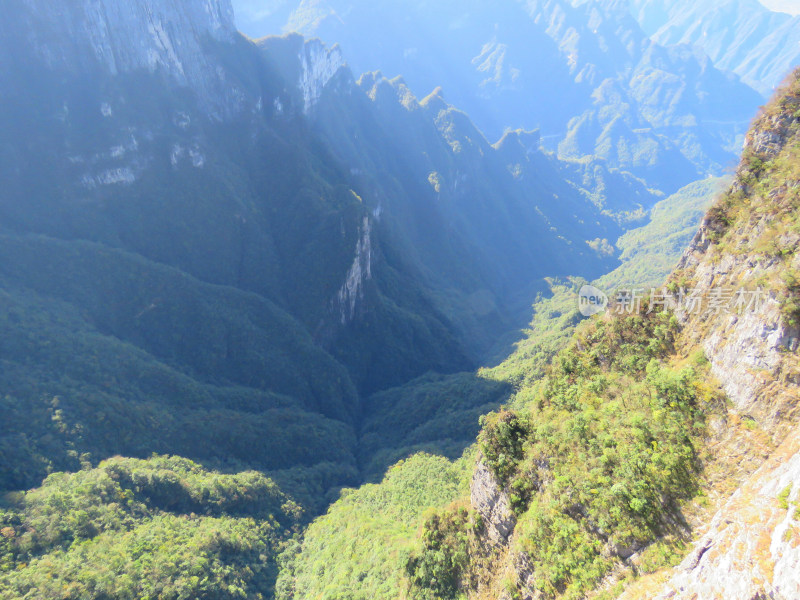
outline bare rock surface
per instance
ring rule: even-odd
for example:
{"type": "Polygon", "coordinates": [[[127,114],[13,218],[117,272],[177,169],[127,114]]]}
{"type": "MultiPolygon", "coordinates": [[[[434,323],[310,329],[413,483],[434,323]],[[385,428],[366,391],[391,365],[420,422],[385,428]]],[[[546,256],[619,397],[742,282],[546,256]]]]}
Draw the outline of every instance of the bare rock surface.
{"type": "Polygon", "coordinates": [[[796,429],[765,463],[730,499],[714,517],[709,530],[695,546],[692,552],[677,569],[676,573],[657,598],[661,600],[698,599],[753,600],[763,598],[790,600],[800,598],[800,478],[800,429],[796,429]]]}
{"type": "Polygon", "coordinates": [[[480,515],[483,520],[489,542],[497,546],[506,544],[513,531],[516,524],[516,519],[512,511],[509,497],[487,465],[481,461],[476,465],[471,484],[471,502],[473,507],[480,515]]]}
{"type": "Polygon", "coordinates": [[[207,52],[208,44],[232,44],[239,35],[234,24],[231,0],[86,0],[63,2],[40,0],[11,0],[5,10],[12,11],[25,25],[25,44],[33,49],[40,60],[52,70],[64,73],[98,73],[111,75],[143,73],[160,73],[176,84],[192,88],[198,95],[204,108],[210,116],[222,118],[238,110],[242,93],[229,79],[225,71],[207,52]]]}

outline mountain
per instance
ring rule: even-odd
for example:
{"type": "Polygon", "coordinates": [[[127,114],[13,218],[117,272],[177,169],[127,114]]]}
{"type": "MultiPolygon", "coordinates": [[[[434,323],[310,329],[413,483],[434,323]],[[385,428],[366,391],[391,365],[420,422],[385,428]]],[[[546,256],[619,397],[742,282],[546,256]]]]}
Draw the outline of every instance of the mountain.
{"type": "MultiPolygon", "coordinates": [[[[797,90],[796,86],[769,106],[751,135],[735,185],[711,214],[667,288],[675,294],[690,283],[703,290],[722,277],[767,287],[773,295],[757,315],[731,319],[662,312],[581,320],[568,292],[618,267],[650,276],[667,268],[652,255],[675,252],[706,195],[700,183],[665,201],[642,180],[598,157],[563,160],[541,148],[541,130],[510,129],[493,145],[441,89],[417,97],[405,81],[370,70],[356,79],[341,48],[292,34],[253,41],[236,32],[229,0],[80,0],[58,4],[43,0],[9,0],[0,29],[0,458],[0,597],[57,599],[366,597],[449,597],[468,592],[583,594],[614,568],[621,586],[634,567],[646,573],[682,555],[690,528],[718,505],[695,500],[702,490],[715,502],[748,477],[792,429],[796,381],[796,193],[797,90]],[[534,297],[550,293],[522,341],[518,329],[534,297]],[[757,377],[757,389],[730,365],[741,354],[757,377]],[[492,370],[475,368],[511,351],[513,356],[492,370]]],[[[678,590],[702,578],[695,559],[674,574],[678,590]]],[[[781,510],[797,500],[792,487],[775,498],[781,510]]],[[[700,69],[697,90],[722,75],[700,69]]],[[[776,564],[774,587],[784,586],[783,563],[776,564]]],[[[550,2],[551,17],[568,6],[550,2]]]]}
{"type": "MultiPolygon", "coordinates": [[[[475,444],[450,464],[441,458],[443,447],[435,449],[424,443],[406,446],[391,454],[377,453],[371,461],[382,466],[393,456],[401,461],[391,468],[379,486],[369,485],[343,492],[342,498],[305,531],[302,544],[290,548],[277,588],[279,598],[296,598],[306,595],[345,596],[356,599],[402,596],[409,587],[408,558],[423,553],[429,536],[419,536],[434,507],[455,509],[442,515],[442,523],[466,525],[470,520],[470,480],[478,457],[475,444]],[[447,486],[426,485],[432,476],[448,482],[447,486]],[[450,485],[455,472],[459,477],[457,486],[450,485]],[[364,540],[363,544],[353,544],[353,539],[364,540]],[[321,574],[319,565],[326,564],[321,574]]],[[[608,292],[627,286],[655,286],[669,276],[697,232],[697,225],[723,185],[719,180],[697,182],[655,205],[652,222],[625,234],[616,244],[624,249],[625,262],[618,268],[593,283],[608,292]]],[[[575,279],[568,281],[550,281],[550,297],[540,297],[534,306],[534,317],[522,340],[516,343],[510,356],[504,354],[498,366],[479,370],[480,390],[505,389],[513,407],[524,407],[536,385],[548,375],[550,362],[570,343],[578,325],[584,320],[578,309],[576,295],[586,280],[575,279]]],[[[418,439],[433,430],[449,431],[458,403],[441,401],[456,395],[464,404],[479,394],[464,392],[463,381],[452,377],[415,383],[396,391],[406,396],[391,412],[378,403],[379,412],[368,418],[364,443],[370,439],[371,422],[389,418],[408,440],[418,439]]],[[[450,577],[457,560],[466,560],[466,554],[445,557],[439,577],[450,577]]],[[[464,532],[453,531],[437,537],[444,552],[464,532]]],[[[490,572],[461,572],[472,581],[492,578],[490,572]]],[[[415,588],[409,597],[424,596],[426,589],[415,588]]],[[[383,473],[383,469],[368,466],[367,473],[383,473]]],[[[483,405],[478,414],[487,414],[483,405]]],[[[472,540],[478,547],[484,542],[472,540]]]]}
{"type": "Polygon", "coordinates": [[[769,295],[742,318],[717,318],[704,323],[698,314],[682,315],[687,343],[703,345],[713,372],[732,404],[731,414],[751,423],[764,437],[756,441],[743,436],[723,444],[715,458],[724,463],[727,452],[747,455],[747,460],[761,450],[761,458],[741,471],[733,466],[739,488],[729,497],[724,497],[704,532],[664,586],[659,597],[688,598],[701,594],[740,598],[770,596],[791,598],[800,594],[800,581],[794,567],[800,559],[798,548],[800,491],[797,477],[800,460],[797,421],[800,375],[798,345],[800,338],[800,300],[797,215],[800,172],[800,70],[796,69],[779,95],[768,104],[747,137],[744,157],[733,186],[711,210],[677,270],[674,278],[696,280],[699,294],[713,296],[715,288],[739,285],[762,290],[769,295]]]}
{"type": "Polygon", "coordinates": [[[800,17],[769,10],[755,0],[726,0],[722,2],[709,0],[668,2],[657,0],[631,0],[631,11],[646,32],[656,42],[664,45],[687,44],[699,47],[709,56],[718,68],[738,74],[744,82],[768,97],[779,86],[790,71],[800,63],[800,17]]]}
{"type": "Polygon", "coordinates": [[[608,243],[644,218],[658,197],[642,182],[599,161],[564,162],[539,149],[538,132],[515,131],[492,146],[466,116],[437,93],[418,101],[403,82],[368,73],[356,81],[339,49],[293,35],[254,42],[236,32],[229,2],[76,2],[65,5],[17,0],[9,3],[0,29],[1,139],[0,255],[2,420],[0,489],[28,489],[52,471],[71,471],[116,455],[145,458],[153,453],[181,455],[211,468],[265,470],[312,513],[326,505],[328,491],[360,482],[363,468],[375,477],[405,447],[416,444],[457,456],[477,433],[477,415],[504,401],[504,386],[485,386],[470,374],[505,334],[518,328],[545,277],[578,274],[593,278],[618,264],[608,243]],[[469,390],[457,409],[442,404],[439,417],[453,429],[418,431],[420,420],[411,419],[401,435],[391,420],[408,393],[427,393],[433,380],[445,390],[469,390]]]}
{"type": "Polygon", "coordinates": [[[735,162],[736,149],[761,98],[735,77],[717,70],[704,54],[687,47],[666,47],[651,41],[632,17],[625,3],[609,0],[573,3],[566,0],[482,2],[439,2],[434,5],[393,2],[373,3],[332,0],[265,4],[240,0],[236,5],[242,30],[254,36],[281,31],[296,31],[339,44],[357,72],[381,71],[401,75],[419,97],[440,86],[450,102],[467,112],[483,132],[497,140],[507,128],[541,129],[545,145],[559,150],[560,157],[600,157],[647,180],[653,186],[669,193],[710,173],[718,174],[735,162]]]}
{"type": "MultiPolygon", "coordinates": [[[[800,70],[768,105],[748,133],[744,156],[733,181],[710,208],[677,265],[653,297],[646,293],[638,310],[630,295],[617,295],[605,313],[580,322],[577,291],[583,284],[554,286],[555,296],[539,304],[529,337],[503,365],[480,373],[486,380],[507,382],[515,391],[505,408],[484,418],[477,444],[451,465],[424,453],[394,467],[381,485],[348,492],[310,529],[280,576],[279,598],[326,597],[371,598],[379,588],[388,597],[431,598],[725,598],[748,600],[761,597],[794,598],[800,591],[796,567],[798,559],[798,403],[800,382],[797,193],[800,177],[800,70]],[[428,513],[419,505],[421,490],[399,481],[424,480],[432,470],[450,482],[468,464],[473,475],[437,500],[428,495],[428,513]],[[351,543],[344,526],[355,521],[377,561],[341,550],[351,543]],[[375,505],[381,509],[372,519],[354,518],[375,505]]],[[[648,228],[627,235],[631,250],[648,228]]],[[[650,262],[645,246],[640,259],[650,262]]],[[[699,193],[694,185],[682,194],[699,193]]]]}
{"type": "Polygon", "coordinates": [[[511,409],[487,417],[479,440],[480,458],[471,482],[471,516],[458,505],[428,519],[422,539],[423,550],[408,563],[411,581],[446,598],[463,589],[525,597],[581,597],[599,585],[609,597],[638,598],[753,597],[794,597],[797,593],[795,525],[798,378],[797,189],[800,141],[800,70],[796,72],[751,128],[736,179],[706,215],[700,230],[663,289],[640,310],[620,295],[608,313],[579,327],[571,344],[554,360],[544,379],[521,391],[511,409]],[[512,573],[506,581],[486,577],[487,573],[512,573]]]}
{"type": "Polygon", "coordinates": [[[468,118],[437,93],[418,101],[403,82],[372,73],[355,80],[339,49],[293,35],[254,42],[237,33],[228,1],[106,0],[57,4],[44,0],[6,2],[0,32],[0,180],[0,471],[0,594],[5,598],[272,597],[282,555],[295,535],[338,496],[338,489],[378,477],[411,447],[457,457],[478,433],[477,417],[507,400],[508,386],[479,379],[472,370],[517,323],[547,277],[575,273],[595,277],[618,264],[610,240],[642,220],[659,197],[642,182],[599,161],[564,162],[539,149],[539,132],[519,130],[492,146],[468,118]]]}

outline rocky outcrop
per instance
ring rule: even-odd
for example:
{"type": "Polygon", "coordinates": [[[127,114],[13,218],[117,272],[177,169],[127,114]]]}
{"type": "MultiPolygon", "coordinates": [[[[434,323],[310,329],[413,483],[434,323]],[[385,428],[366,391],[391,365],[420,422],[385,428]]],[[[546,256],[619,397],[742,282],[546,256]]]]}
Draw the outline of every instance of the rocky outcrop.
{"type": "MultiPolygon", "coordinates": [[[[785,166],[798,160],[794,148],[800,135],[797,112],[800,70],[785,95],[768,106],[747,137],[744,159],[730,192],[710,213],[680,264],[674,281],[692,281],[692,295],[703,300],[704,309],[677,311],[683,327],[682,342],[685,349],[703,348],[714,374],[730,399],[729,416],[750,421],[776,448],[720,507],[709,524],[700,531],[700,539],[657,597],[663,599],[789,600],[800,597],[800,429],[800,359],[798,355],[800,329],[782,304],[792,292],[785,277],[800,268],[800,258],[795,251],[800,245],[800,234],[795,226],[775,227],[775,221],[786,223],[785,216],[797,213],[792,189],[800,184],[793,180],[798,171],[785,166]],[[743,291],[747,300],[737,307],[737,294],[743,291]],[[710,304],[715,298],[724,301],[713,310],[710,304]],[[763,166],[775,159],[778,167],[763,166]]],[[[741,433],[735,438],[719,442],[711,462],[723,465],[732,462],[726,451],[750,444],[741,433]]],[[[729,474],[737,470],[730,464],[729,474]]]]}
{"type": "MultiPolygon", "coordinates": [[[[535,569],[529,556],[524,551],[516,554],[512,562],[513,570],[519,584],[521,598],[518,600],[540,600],[544,597],[542,593],[536,590],[535,581],[535,569]]],[[[500,600],[513,600],[511,596],[507,594],[500,600]]]]}
{"type": "Polygon", "coordinates": [[[718,260],[704,260],[704,253],[707,248],[707,231],[703,230],[679,267],[690,273],[695,283],[691,292],[705,303],[703,309],[692,311],[687,307],[677,313],[684,327],[683,341],[686,346],[700,346],[711,364],[712,373],[719,380],[737,412],[755,418],[768,429],[782,436],[782,423],[789,421],[798,407],[795,386],[800,384],[800,374],[786,358],[796,352],[800,338],[800,329],[786,323],[776,294],[756,284],[759,279],[777,277],[782,266],[775,260],[757,260],[747,256],[726,255],[718,260]],[[716,295],[727,305],[718,311],[710,306],[716,295]]]}
{"type": "Polygon", "coordinates": [[[481,517],[486,532],[485,536],[488,542],[495,546],[503,546],[507,543],[516,525],[516,519],[513,513],[509,497],[491,470],[483,461],[479,461],[475,469],[471,484],[471,505],[481,517]]]}
{"type": "Polygon", "coordinates": [[[344,58],[338,45],[328,49],[318,38],[307,42],[302,48],[300,53],[301,71],[299,87],[303,97],[304,113],[308,115],[319,100],[323,90],[345,64],[344,58]]]}
{"type": "Polygon", "coordinates": [[[359,302],[363,301],[365,284],[372,278],[373,253],[372,248],[372,223],[369,217],[364,217],[360,232],[359,240],[356,246],[354,260],[345,280],[334,301],[334,311],[338,316],[342,325],[346,325],[356,317],[356,310],[359,302]]]}
{"type": "Polygon", "coordinates": [[[779,235],[769,228],[775,214],[790,209],[784,198],[789,195],[788,188],[800,182],[780,181],[765,194],[752,188],[766,162],[776,159],[797,135],[798,115],[790,101],[777,99],[756,122],[745,138],[744,157],[728,195],[748,198],[739,202],[762,207],[745,220],[729,223],[729,217],[713,209],[705,219],[700,230],[675,271],[683,278],[693,282],[691,295],[700,300],[702,307],[685,303],[677,314],[683,325],[685,346],[701,346],[711,363],[713,373],[722,384],[737,412],[756,418],[779,439],[785,434],[783,424],[792,422],[798,409],[796,386],[800,385],[800,373],[796,358],[800,337],[800,327],[789,323],[782,313],[780,294],[773,289],[789,269],[800,270],[800,256],[790,250],[800,247],[800,232],[791,229],[781,233],[779,239],[773,241],[775,249],[765,252],[758,246],[761,239],[779,235]],[[721,249],[715,240],[727,237],[727,249],[721,249]],[[781,102],[788,102],[789,110],[776,109],[781,102]]]}
{"type": "Polygon", "coordinates": [[[800,598],[800,493],[800,429],[796,429],[761,468],[738,490],[714,517],[708,531],[678,568],[676,573],[659,596],[659,600],[705,599],[750,600],[765,598],[784,600],[800,598]]]}

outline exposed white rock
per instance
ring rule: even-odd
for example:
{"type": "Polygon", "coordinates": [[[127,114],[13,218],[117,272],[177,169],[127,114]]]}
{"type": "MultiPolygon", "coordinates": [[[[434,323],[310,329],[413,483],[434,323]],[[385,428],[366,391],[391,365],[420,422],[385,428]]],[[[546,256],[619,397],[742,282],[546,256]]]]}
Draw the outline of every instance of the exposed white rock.
{"type": "MultiPolygon", "coordinates": [[[[771,408],[779,409],[777,403],[764,402],[770,380],[779,379],[786,351],[796,349],[800,332],[794,327],[787,326],[783,321],[778,300],[773,296],[749,283],[747,292],[753,294],[757,301],[732,314],[707,315],[702,317],[688,314],[677,314],[685,327],[685,335],[697,337],[710,361],[713,373],[721,383],[736,409],[742,413],[758,412],[767,417],[771,408]]],[[[739,287],[741,281],[751,281],[762,275],[772,273],[779,266],[766,261],[756,263],[745,256],[726,255],[720,262],[703,259],[707,246],[703,239],[705,230],[697,238],[678,267],[692,269],[696,284],[696,293],[707,296],[715,290],[739,287]]]]}
{"type": "Polygon", "coordinates": [[[781,352],[787,348],[791,339],[788,332],[781,324],[781,315],[778,302],[771,298],[760,311],[754,312],[745,312],[740,316],[732,316],[727,319],[727,326],[714,330],[704,343],[704,350],[711,363],[713,373],[721,381],[726,393],[739,411],[748,412],[752,407],[752,403],[757,400],[760,385],[758,373],[775,375],[781,363],[781,352]]]}
{"type": "Polygon", "coordinates": [[[309,114],[318,101],[324,89],[333,78],[345,64],[340,48],[336,46],[329,49],[319,40],[310,40],[302,48],[300,54],[301,72],[299,86],[303,97],[305,114],[309,114]]]}
{"type": "MultiPolygon", "coordinates": [[[[99,67],[112,75],[139,71],[162,72],[181,85],[192,87],[211,110],[219,110],[230,105],[232,90],[224,85],[204,46],[209,41],[232,42],[237,34],[230,0],[81,0],[54,3],[49,0],[23,0],[29,24],[28,38],[40,58],[52,68],[68,72],[99,67]]],[[[101,107],[102,115],[111,117],[111,107],[105,102],[101,107]]]]}
{"type": "Polygon", "coordinates": [[[151,48],[148,54],[148,59],[151,70],[155,70],[160,64],[165,64],[174,68],[176,72],[185,78],[185,72],[181,61],[174,48],[170,38],[164,29],[163,23],[161,21],[148,23],[148,30],[154,42],[155,48],[151,48]]]}
{"type": "Polygon", "coordinates": [[[97,183],[95,179],[92,175],[86,174],[81,177],[81,185],[88,189],[93,189],[97,187],[97,183]]]}
{"type": "Polygon", "coordinates": [[[127,184],[131,184],[135,182],[136,178],[132,170],[126,166],[122,168],[110,169],[98,175],[97,180],[102,185],[127,184]]]}
{"type": "Polygon", "coordinates": [[[95,175],[88,174],[83,176],[81,182],[84,187],[91,189],[101,186],[107,186],[119,184],[130,185],[136,181],[136,177],[132,169],[128,167],[120,167],[122,168],[110,169],[95,175]]]}
{"type": "MultiPolygon", "coordinates": [[[[678,265],[678,270],[689,272],[696,283],[694,293],[708,298],[715,290],[744,288],[748,293],[754,294],[758,301],[733,314],[693,314],[677,312],[683,327],[683,338],[701,346],[710,362],[713,375],[719,380],[738,413],[754,417],[779,438],[783,433],[781,424],[797,404],[797,393],[794,388],[786,386],[784,382],[793,382],[794,387],[800,384],[800,373],[793,372],[787,357],[796,352],[800,338],[800,329],[786,324],[782,316],[778,299],[757,287],[755,282],[760,278],[779,278],[782,265],[777,259],[764,258],[755,260],[747,255],[726,254],[715,258],[710,255],[712,223],[706,221],[678,265]]],[[[751,223],[751,235],[755,235],[761,226],[751,223]]]]}
{"type": "Polygon", "coordinates": [[[479,461],[474,471],[470,489],[471,504],[481,517],[486,531],[486,536],[490,543],[496,546],[502,546],[507,543],[516,525],[516,519],[511,508],[509,496],[501,487],[495,476],[484,462],[479,461]]]}
{"type": "Polygon", "coordinates": [[[795,430],[765,464],[740,488],[714,517],[708,532],[696,545],[693,551],[678,568],[677,572],[657,598],[661,600],[710,600],[714,599],[737,600],[753,600],[763,598],[778,600],[792,600],[800,598],[800,512],[797,508],[800,504],[800,430],[795,430]]]}
{"type": "Polygon", "coordinates": [[[187,130],[191,124],[191,116],[184,112],[180,111],[173,116],[173,122],[175,126],[183,130],[187,130]]]}
{"type": "Polygon", "coordinates": [[[205,164],[205,155],[201,152],[199,147],[195,146],[189,150],[189,156],[192,163],[193,167],[198,168],[203,168],[205,164]]]}
{"type": "Polygon", "coordinates": [[[170,160],[173,167],[176,167],[185,154],[185,149],[179,144],[175,144],[172,149],[171,154],[170,160]]]}
{"type": "Polygon", "coordinates": [[[372,224],[370,218],[365,216],[360,232],[360,238],[356,247],[354,262],[347,275],[345,282],[336,297],[335,304],[338,310],[341,324],[345,325],[354,319],[358,302],[363,299],[364,285],[372,276],[372,224]]]}

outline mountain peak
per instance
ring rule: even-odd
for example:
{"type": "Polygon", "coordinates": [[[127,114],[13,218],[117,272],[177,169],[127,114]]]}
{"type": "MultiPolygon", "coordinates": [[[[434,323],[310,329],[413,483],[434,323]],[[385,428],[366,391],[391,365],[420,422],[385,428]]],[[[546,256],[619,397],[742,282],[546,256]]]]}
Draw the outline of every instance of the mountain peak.
{"type": "Polygon", "coordinates": [[[345,67],[345,61],[339,45],[335,45],[329,48],[317,38],[306,41],[300,52],[301,70],[300,88],[303,94],[305,115],[310,112],[319,100],[323,90],[339,71],[345,67]]]}

